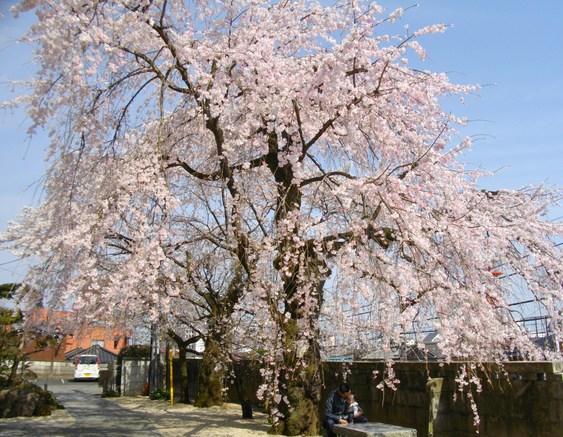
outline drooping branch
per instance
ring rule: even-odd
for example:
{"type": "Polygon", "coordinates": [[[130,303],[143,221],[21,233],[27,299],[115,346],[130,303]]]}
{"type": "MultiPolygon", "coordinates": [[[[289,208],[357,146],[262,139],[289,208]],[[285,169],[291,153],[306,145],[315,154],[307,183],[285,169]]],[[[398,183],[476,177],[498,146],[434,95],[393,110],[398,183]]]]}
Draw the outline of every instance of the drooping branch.
{"type": "Polygon", "coordinates": [[[118,48],[123,51],[132,55],[136,58],[143,60],[148,66],[153,73],[169,88],[174,91],[184,94],[189,94],[193,95],[193,91],[190,87],[186,88],[180,87],[171,82],[167,79],[167,75],[160,70],[153,59],[152,59],[146,54],[135,51],[123,46],[119,46],[118,48]]]}

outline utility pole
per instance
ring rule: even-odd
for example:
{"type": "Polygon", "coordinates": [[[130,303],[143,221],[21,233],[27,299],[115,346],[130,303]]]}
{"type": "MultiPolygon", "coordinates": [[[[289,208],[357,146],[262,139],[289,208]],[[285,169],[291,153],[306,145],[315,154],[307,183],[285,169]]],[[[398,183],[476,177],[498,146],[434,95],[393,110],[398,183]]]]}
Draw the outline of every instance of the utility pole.
{"type": "Polygon", "coordinates": [[[160,373],[159,369],[160,361],[160,342],[159,323],[155,321],[151,326],[151,351],[149,373],[149,394],[153,394],[155,392],[159,389],[159,377],[160,373]]]}

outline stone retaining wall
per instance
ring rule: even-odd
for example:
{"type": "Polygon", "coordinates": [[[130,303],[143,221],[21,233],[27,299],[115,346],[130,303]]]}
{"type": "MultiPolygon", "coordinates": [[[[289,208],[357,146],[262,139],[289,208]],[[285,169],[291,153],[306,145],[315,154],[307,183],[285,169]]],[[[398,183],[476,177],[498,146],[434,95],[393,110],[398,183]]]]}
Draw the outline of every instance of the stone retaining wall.
{"type": "MultiPolygon", "coordinates": [[[[344,374],[356,394],[357,399],[370,421],[377,421],[417,429],[418,437],[475,437],[479,430],[479,437],[559,437],[563,428],[563,363],[541,362],[507,362],[502,373],[496,365],[491,364],[473,372],[482,379],[481,393],[473,384],[471,396],[466,389],[461,393],[455,381],[463,364],[449,364],[414,362],[400,362],[393,366],[399,382],[395,390],[389,387],[380,388],[386,364],[378,362],[363,362],[345,363],[325,362],[322,366],[324,384],[320,406],[322,416],[326,397],[330,391],[337,387],[344,374]],[[471,407],[470,396],[474,397],[480,421],[475,425],[475,416],[471,407]]],[[[257,363],[246,362],[244,389],[251,403],[260,404],[255,396],[260,380],[257,363]]],[[[134,360],[127,360],[128,384],[133,387],[132,379],[135,368],[139,373],[137,389],[125,390],[125,394],[139,394],[142,387],[148,380],[148,363],[133,365],[134,360]]],[[[191,401],[195,399],[197,388],[197,376],[199,360],[189,360],[188,382],[191,401]]],[[[228,394],[229,401],[238,402],[235,386],[231,384],[228,394]]],[[[179,377],[174,377],[176,395],[180,394],[179,377]]],[[[179,363],[175,361],[174,366],[176,376],[179,363]]]]}
{"type": "Polygon", "coordinates": [[[72,362],[46,361],[29,361],[27,363],[28,369],[36,375],[38,379],[42,379],[46,380],[53,379],[61,379],[68,380],[73,378],[75,366],[72,362]]]}
{"type": "MultiPolygon", "coordinates": [[[[479,417],[477,427],[467,390],[462,393],[455,381],[463,364],[451,364],[408,362],[395,363],[394,369],[399,380],[395,390],[386,386],[382,389],[378,387],[385,371],[385,364],[378,362],[365,362],[343,363],[326,362],[322,365],[324,385],[320,407],[322,411],[326,397],[330,391],[337,387],[344,373],[356,394],[356,398],[370,420],[417,429],[418,437],[475,437],[477,429],[480,437],[559,437],[563,428],[563,363],[539,362],[511,362],[505,364],[503,373],[494,365],[490,364],[475,372],[482,380],[482,392],[478,394],[476,386],[471,387],[479,417]]],[[[259,383],[259,376],[246,379],[247,393],[254,392],[259,383]]],[[[229,395],[232,401],[236,400],[236,391],[232,386],[229,395]]]]}
{"type": "Polygon", "coordinates": [[[463,364],[418,363],[414,362],[396,363],[394,367],[399,383],[396,390],[386,387],[382,390],[378,388],[385,370],[384,363],[356,362],[352,364],[324,363],[325,387],[324,395],[339,384],[336,374],[349,373],[347,379],[351,383],[357,398],[370,420],[389,423],[417,429],[419,437],[462,437],[475,436],[478,429],[480,437],[559,437],[563,428],[563,363],[533,362],[506,362],[504,369],[506,373],[501,373],[497,366],[490,364],[474,372],[482,381],[481,393],[474,384],[470,396],[467,390],[460,392],[455,380],[463,364]],[[472,395],[480,418],[477,427],[470,400],[472,395]]]}

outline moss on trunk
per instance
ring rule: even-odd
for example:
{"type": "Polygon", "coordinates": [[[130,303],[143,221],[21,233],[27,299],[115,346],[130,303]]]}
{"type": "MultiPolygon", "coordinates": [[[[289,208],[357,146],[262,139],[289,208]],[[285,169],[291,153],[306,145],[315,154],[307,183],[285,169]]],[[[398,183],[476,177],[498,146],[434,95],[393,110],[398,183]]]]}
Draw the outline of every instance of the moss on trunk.
{"type": "MultiPolygon", "coordinates": [[[[320,435],[321,425],[318,406],[321,397],[320,354],[317,341],[312,339],[302,357],[298,357],[295,351],[299,348],[295,345],[286,350],[293,351],[284,355],[284,367],[286,371],[282,372],[279,387],[280,394],[289,400],[289,405],[282,401],[278,407],[283,417],[271,427],[269,433],[274,435],[299,436],[320,435]]],[[[291,323],[288,332],[292,332],[291,323]]]]}
{"type": "Polygon", "coordinates": [[[288,398],[292,407],[290,412],[286,412],[286,417],[278,422],[269,432],[269,434],[291,436],[316,436],[320,434],[320,421],[318,411],[318,401],[316,402],[308,396],[305,389],[301,387],[292,387],[288,389],[288,398]]]}
{"type": "Polygon", "coordinates": [[[218,341],[214,336],[209,336],[206,341],[205,350],[199,371],[198,380],[198,392],[197,397],[194,403],[195,407],[206,407],[219,406],[223,405],[223,392],[226,369],[225,358],[218,341]]]}

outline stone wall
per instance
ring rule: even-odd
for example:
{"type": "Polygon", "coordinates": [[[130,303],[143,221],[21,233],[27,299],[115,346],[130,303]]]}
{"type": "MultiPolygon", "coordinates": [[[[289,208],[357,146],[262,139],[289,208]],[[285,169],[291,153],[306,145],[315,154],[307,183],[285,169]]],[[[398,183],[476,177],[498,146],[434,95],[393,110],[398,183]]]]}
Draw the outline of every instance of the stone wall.
{"type": "MultiPolygon", "coordinates": [[[[320,406],[322,416],[326,397],[342,380],[344,374],[354,390],[356,397],[370,421],[378,421],[417,429],[418,437],[475,437],[478,430],[481,437],[559,437],[563,428],[563,363],[539,362],[513,362],[505,363],[503,372],[496,365],[488,364],[474,373],[482,379],[482,390],[480,394],[473,384],[472,391],[479,417],[477,426],[467,390],[460,392],[455,380],[463,364],[450,364],[411,362],[396,363],[393,368],[400,383],[396,383],[396,390],[386,386],[380,388],[385,370],[385,363],[375,362],[335,363],[324,362],[322,368],[324,384],[320,406]]],[[[247,393],[255,393],[259,383],[258,373],[255,377],[246,377],[245,384],[247,393]]],[[[236,391],[232,385],[229,391],[230,401],[237,401],[236,391]]],[[[190,383],[196,380],[194,373],[198,369],[192,367],[190,383]]],[[[254,397],[253,402],[260,403],[254,397]]],[[[195,392],[195,386],[190,392],[195,392]]]]}
{"type": "MultiPolygon", "coordinates": [[[[50,361],[34,360],[26,362],[27,369],[31,371],[36,378],[40,380],[57,380],[61,379],[65,380],[69,380],[74,378],[75,363],[67,361],[62,362],[60,361],[50,361]]],[[[100,371],[107,370],[108,364],[100,364],[100,371]]]]}
{"type": "Polygon", "coordinates": [[[27,363],[28,369],[34,373],[37,377],[37,379],[45,380],[56,379],[62,379],[66,380],[74,378],[74,370],[75,368],[74,363],[70,362],[50,361],[29,361],[27,363]]]}
{"type": "Polygon", "coordinates": [[[480,437],[559,437],[563,428],[563,363],[531,362],[507,362],[502,372],[497,366],[490,364],[469,374],[478,376],[482,379],[481,393],[474,384],[469,395],[467,388],[462,393],[455,381],[463,364],[418,363],[414,362],[396,363],[394,367],[399,382],[396,390],[386,387],[378,388],[385,370],[384,363],[356,362],[350,365],[337,363],[324,363],[325,387],[324,396],[337,385],[341,374],[345,373],[369,419],[409,427],[416,428],[419,437],[455,437],[475,436],[478,429],[480,437]],[[477,425],[470,401],[471,395],[475,401],[479,420],[477,425]]]}
{"type": "MultiPolygon", "coordinates": [[[[463,364],[450,364],[407,362],[396,363],[393,368],[400,383],[396,383],[396,390],[384,385],[383,389],[379,387],[385,372],[385,364],[378,362],[364,362],[344,363],[326,362],[322,364],[323,388],[320,406],[322,416],[325,398],[343,379],[343,374],[351,385],[359,402],[370,421],[378,421],[417,429],[418,437],[475,437],[478,430],[481,437],[559,437],[563,428],[563,363],[537,362],[515,362],[505,363],[503,371],[491,364],[473,372],[483,380],[481,393],[474,384],[472,390],[480,421],[476,424],[467,388],[461,393],[455,381],[463,364]]],[[[124,370],[126,374],[124,395],[138,395],[148,380],[148,361],[124,360],[124,370]],[[137,382],[133,384],[133,375],[138,371],[137,382]]],[[[255,395],[260,381],[257,363],[246,362],[244,387],[251,403],[260,404],[255,395]]],[[[197,392],[197,377],[199,360],[189,360],[188,380],[191,401],[195,399],[197,392]]],[[[227,394],[231,402],[238,402],[236,387],[232,383],[227,394]]],[[[174,376],[174,394],[180,396],[179,377],[174,376]]],[[[175,362],[174,367],[176,376],[179,362],[175,362]]]]}

